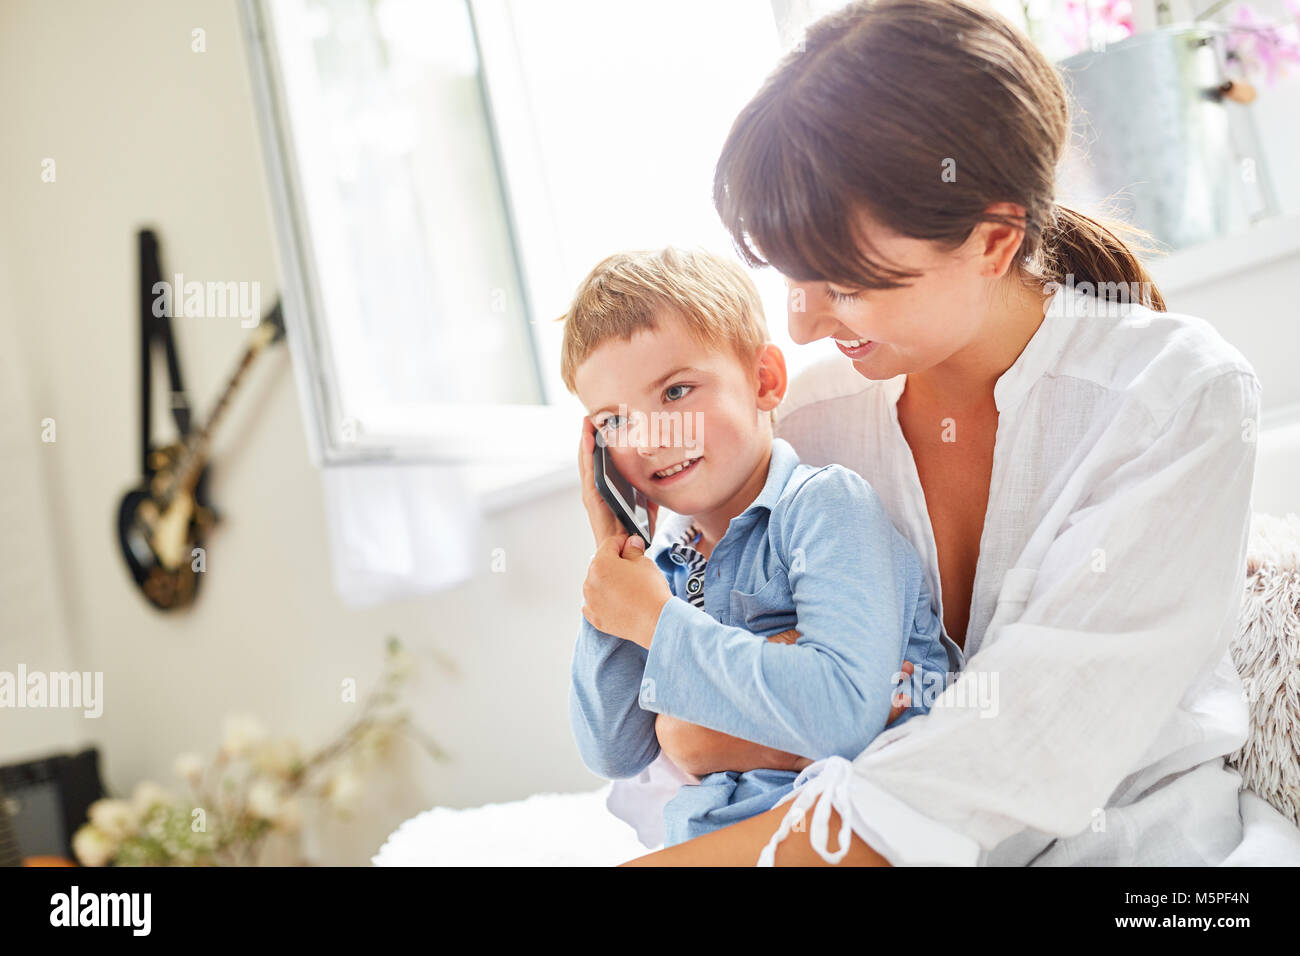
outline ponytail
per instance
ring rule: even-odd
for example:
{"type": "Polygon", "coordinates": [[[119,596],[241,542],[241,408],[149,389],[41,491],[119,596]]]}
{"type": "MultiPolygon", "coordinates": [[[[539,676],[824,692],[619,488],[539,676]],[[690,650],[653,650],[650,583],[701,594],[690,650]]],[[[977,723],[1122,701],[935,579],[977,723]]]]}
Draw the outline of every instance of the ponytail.
{"type": "Polygon", "coordinates": [[[1072,275],[1074,286],[1086,282],[1095,287],[1097,298],[1109,301],[1117,300],[1121,286],[1127,299],[1158,311],[1166,311],[1166,302],[1135,252],[1149,253],[1157,252],[1148,233],[1129,224],[1113,220],[1095,219],[1059,203],[1052,203],[1052,220],[1047,224],[1042,237],[1040,272],[1043,278],[1061,281],[1072,275]]]}

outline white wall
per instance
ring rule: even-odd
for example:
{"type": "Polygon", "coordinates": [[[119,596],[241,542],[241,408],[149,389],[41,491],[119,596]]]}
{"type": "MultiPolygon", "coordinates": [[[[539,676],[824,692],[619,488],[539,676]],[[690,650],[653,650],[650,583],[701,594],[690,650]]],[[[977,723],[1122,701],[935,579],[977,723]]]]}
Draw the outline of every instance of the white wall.
{"type": "MultiPolygon", "coordinates": [[[[49,391],[34,389],[23,367],[13,322],[0,323],[0,430],[0,543],[0,657],[0,669],[15,673],[15,663],[26,662],[31,670],[68,671],[77,666],[59,596],[58,567],[52,537],[48,532],[53,515],[51,486],[57,460],[57,422],[48,422],[49,391]]],[[[68,710],[11,709],[0,713],[0,755],[18,740],[33,748],[61,747],[76,730],[77,718],[68,710]]],[[[0,316],[14,316],[7,263],[0,257],[0,316]]]]}
{"type": "MultiPolygon", "coordinates": [[[[77,669],[104,671],[104,716],[92,721],[57,711],[0,714],[0,761],[91,743],[101,746],[106,780],[120,794],[145,777],[171,786],[171,759],[184,749],[215,750],[223,714],[244,709],[311,745],[345,724],[353,711],[338,701],[340,680],[356,676],[363,690],[378,672],[384,635],[395,633],[427,664],[414,715],[453,755],[453,763],[431,769],[415,750],[404,752],[390,797],[375,800],[354,823],[329,828],[321,862],[364,863],[397,822],[433,804],[466,805],[600,785],[580,764],[567,726],[567,675],[590,541],[575,487],[486,520],[479,578],[443,595],[358,613],[342,607],[332,591],[318,475],[308,460],[297,400],[285,353],[254,369],[218,441],[212,491],[226,521],[210,543],[203,592],[192,613],[158,615],[134,592],[116,549],[116,502],[137,474],[137,330],[135,230],[152,222],[164,241],[165,269],[204,279],[261,282],[268,305],[278,281],[236,5],[218,0],[82,3],[11,0],[0,7],[0,182],[4,182],[0,252],[11,281],[0,310],[28,381],[30,410],[3,409],[42,467],[51,505],[36,524],[49,540],[4,541],[6,550],[50,547],[70,646],[77,669]],[[57,443],[40,445],[40,418],[57,420],[57,443]],[[488,573],[491,551],[505,548],[506,573],[488,573]],[[191,29],[206,29],[207,53],[191,53],[191,29]],[[433,667],[434,651],[456,661],[454,676],[433,667]],[[56,183],[41,182],[41,162],[56,160],[56,183]]],[[[233,319],[187,319],[175,323],[191,398],[204,407],[223,382],[246,334],[233,319]]],[[[57,623],[41,624],[0,606],[0,670],[68,668],[57,623]]],[[[154,428],[170,425],[159,409],[154,428]]]]}
{"type": "MultiPolygon", "coordinates": [[[[1206,319],[1254,365],[1262,386],[1262,405],[1266,423],[1272,415],[1294,410],[1300,411],[1300,375],[1296,372],[1300,358],[1300,304],[1297,300],[1296,280],[1300,275],[1300,252],[1293,252],[1272,260],[1247,266],[1228,275],[1180,286],[1166,293],[1167,306],[1172,311],[1186,312],[1206,319]]],[[[1300,233],[1300,216],[1290,220],[1289,227],[1300,233]]],[[[1250,245],[1250,239],[1241,239],[1242,245],[1250,245]]]]}

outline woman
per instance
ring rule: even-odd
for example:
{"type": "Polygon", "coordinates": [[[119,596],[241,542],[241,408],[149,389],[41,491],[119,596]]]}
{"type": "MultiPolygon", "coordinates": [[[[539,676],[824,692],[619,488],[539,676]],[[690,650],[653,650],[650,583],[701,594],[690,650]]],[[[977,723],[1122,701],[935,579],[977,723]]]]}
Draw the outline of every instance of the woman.
{"type": "MultiPolygon", "coordinates": [[[[1201,320],[1170,314],[1133,253],[1103,225],[1053,202],[1054,173],[1068,132],[1066,95],[1052,65],[1023,37],[994,14],[954,0],[883,0],[845,9],[815,24],[738,117],[718,162],[714,202],[747,261],[777,268],[791,284],[789,328],[796,343],[834,338],[855,375],[810,375],[782,409],[778,430],[809,463],[842,462],[864,474],[923,558],[944,628],[965,653],[964,669],[929,714],[885,732],[853,762],[834,757],[808,767],[793,801],[754,818],[635,861],[644,864],[852,863],[857,864],[1218,864],[1242,841],[1238,775],[1222,759],[1246,739],[1243,690],[1227,654],[1243,587],[1260,386],[1250,365],[1201,320]]],[[[690,749],[690,725],[660,739],[669,757],[690,749]]]]}

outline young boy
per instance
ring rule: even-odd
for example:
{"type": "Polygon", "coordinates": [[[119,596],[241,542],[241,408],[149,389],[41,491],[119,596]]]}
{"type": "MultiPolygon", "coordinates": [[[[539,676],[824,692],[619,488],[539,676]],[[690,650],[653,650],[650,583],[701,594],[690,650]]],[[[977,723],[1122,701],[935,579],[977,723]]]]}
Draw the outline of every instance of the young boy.
{"type": "MultiPolygon", "coordinates": [[[[696,742],[682,770],[699,776],[699,784],[683,786],[664,808],[664,843],[669,846],[768,810],[790,791],[801,767],[832,754],[854,759],[885,727],[902,664],[913,662],[912,687],[944,683],[960,654],[932,610],[920,559],[892,524],[868,482],[846,467],[801,465],[791,445],[773,435],[773,418],[787,385],[782,352],[769,341],[756,288],[740,266],[711,254],[670,250],[609,256],[584,280],[563,320],[562,374],[567,387],[578,395],[622,475],[662,510],[648,558],[602,545],[589,568],[583,619],[572,662],[571,721],[582,759],[593,772],[610,779],[636,776],[659,756],[661,733],[696,742]]],[[[916,693],[893,727],[928,710],[927,701],[916,693]]]]}

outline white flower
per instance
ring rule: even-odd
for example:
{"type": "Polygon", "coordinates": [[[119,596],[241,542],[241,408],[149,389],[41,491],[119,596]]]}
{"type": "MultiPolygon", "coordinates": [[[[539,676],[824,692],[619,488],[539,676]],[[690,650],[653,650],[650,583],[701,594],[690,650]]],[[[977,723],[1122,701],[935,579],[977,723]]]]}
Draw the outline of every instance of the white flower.
{"type": "Polygon", "coordinates": [[[110,836],[92,824],[84,824],[74,834],[72,842],[74,854],[82,865],[90,867],[105,866],[117,852],[117,844],[110,836]]]}
{"type": "Polygon", "coordinates": [[[222,751],[229,757],[236,758],[246,755],[253,747],[266,738],[266,729],[255,716],[241,715],[227,715],[224,724],[223,742],[222,751]]]}
{"type": "Polygon", "coordinates": [[[345,815],[354,810],[363,789],[361,780],[350,768],[345,766],[336,772],[330,779],[326,787],[326,794],[331,805],[337,811],[345,815]]]}
{"type": "Polygon", "coordinates": [[[267,739],[254,748],[252,760],[259,771],[275,776],[288,776],[300,760],[300,752],[297,742],[291,738],[267,739]]]}
{"type": "Polygon", "coordinates": [[[120,840],[134,834],[138,823],[138,817],[132,804],[126,801],[117,799],[100,799],[90,805],[88,815],[90,823],[111,840],[120,840]]]}
{"type": "Polygon", "coordinates": [[[294,832],[300,827],[302,819],[302,804],[296,796],[285,794],[279,781],[268,778],[257,778],[249,788],[247,800],[248,809],[256,816],[269,822],[274,826],[285,831],[294,832]]]}
{"type": "Polygon", "coordinates": [[[204,761],[198,754],[191,752],[179,754],[174,762],[173,768],[176,775],[191,786],[198,786],[204,770],[204,761]]]}
{"type": "Polygon", "coordinates": [[[159,804],[170,805],[173,801],[172,794],[153,782],[145,780],[139,783],[134,790],[132,800],[132,806],[137,818],[143,819],[153,807],[159,804]]]}
{"type": "Polygon", "coordinates": [[[265,778],[257,778],[249,787],[247,798],[247,804],[249,811],[259,818],[274,821],[281,811],[282,801],[279,784],[275,781],[265,778]]]}

